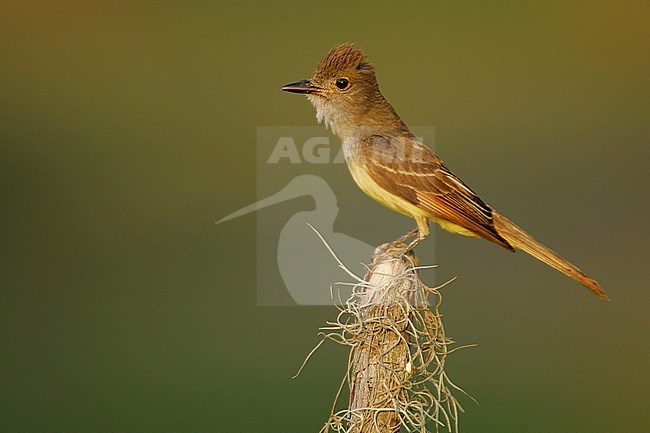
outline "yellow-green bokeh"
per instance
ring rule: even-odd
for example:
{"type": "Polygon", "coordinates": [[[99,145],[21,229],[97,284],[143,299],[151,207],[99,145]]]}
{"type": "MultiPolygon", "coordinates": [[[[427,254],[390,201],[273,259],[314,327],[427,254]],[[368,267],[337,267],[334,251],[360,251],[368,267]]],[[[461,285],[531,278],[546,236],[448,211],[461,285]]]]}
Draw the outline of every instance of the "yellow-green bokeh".
{"type": "MultiPolygon", "coordinates": [[[[278,91],[283,84],[307,77],[320,57],[332,46],[347,41],[360,44],[375,64],[382,90],[408,124],[436,126],[436,150],[484,199],[595,276],[608,289],[613,302],[604,304],[574,283],[522,254],[510,255],[491,244],[441,233],[436,240],[437,279],[461,276],[445,293],[444,313],[449,333],[460,343],[479,343],[478,348],[458,352],[448,361],[451,377],[481,402],[479,407],[466,398],[463,432],[640,432],[649,426],[648,315],[650,88],[650,5],[646,2],[438,2],[389,6],[367,2],[265,3],[185,2],[3,2],[0,17],[0,137],[2,208],[0,329],[0,431],[266,432],[319,430],[326,418],[346,362],[344,349],[329,347],[318,353],[298,380],[290,379],[316,340],[316,329],[337,313],[331,308],[257,308],[254,214],[215,227],[213,221],[256,200],[256,127],[315,124],[314,111],[304,99],[278,91]]],[[[368,200],[360,193],[341,200],[337,228],[377,243],[392,235],[373,231],[372,219],[408,228],[408,220],[377,207],[371,215],[356,213],[355,201],[368,200]]],[[[303,198],[266,212],[272,222],[312,204],[303,198]]],[[[353,191],[349,175],[342,171],[338,186],[353,191]]]]}

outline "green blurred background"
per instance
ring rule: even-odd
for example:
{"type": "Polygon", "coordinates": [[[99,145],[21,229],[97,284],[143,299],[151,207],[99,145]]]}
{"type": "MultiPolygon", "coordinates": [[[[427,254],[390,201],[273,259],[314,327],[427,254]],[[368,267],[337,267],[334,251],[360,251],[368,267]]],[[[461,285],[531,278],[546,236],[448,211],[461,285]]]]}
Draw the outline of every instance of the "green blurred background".
{"type": "MultiPolygon", "coordinates": [[[[4,432],[317,432],[327,417],[347,359],[345,349],[326,344],[297,381],[290,378],[317,340],[316,329],[337,314],[332,307],[256,307],[255,214],[215,227],[217,219],[256,200],[256,128],[261,125],[315,125],[314,111],[303,98],[279,92],[280,85],[307,77],[321,56],[331,47],[347,40],[362,45],[376,66],[383,91],[408,124],[436,126],[436,149],[454,170],[492,204],[601,280],[613,302],[603,303],[571,281],[522,254],[508,255],[489,243],[440,233],[436,245],[437,279],[461,276],[445,293],[444,310],[448,333],[461,343],[478,343],[478,348],[460,351],[448,360],[449,374],[481,403],[477,406],[467,399],[460,427],[466,432],[642,432],[650,426],[649,320],[648,316],[650,85],[650,2],[440,2],[392,7],[367,2],[272,3],[178,2],[3,2],[0,17],[0,131],[2,214],[0,318],[0,430],[4,432]]],[[[354,204],[367,199],[355,191],[349,201],[341,200],[338,227],[374,244],[386,240],[354,204]]],[[[310,206],[307,198],[265,210],[270,222],[310,206]]],[[[407,219],[370,206],[380,220],[410,227],[407,219]]],[[[339,186],[354,191],[348,173],[342,172],[339,186]]]]}

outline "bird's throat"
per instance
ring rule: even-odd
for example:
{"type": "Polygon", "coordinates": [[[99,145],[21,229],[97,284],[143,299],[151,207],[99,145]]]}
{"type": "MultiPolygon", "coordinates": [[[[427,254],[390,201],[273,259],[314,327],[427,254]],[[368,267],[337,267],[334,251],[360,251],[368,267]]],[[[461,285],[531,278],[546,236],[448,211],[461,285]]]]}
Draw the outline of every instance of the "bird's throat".
{"type": "Polygon", "coordinates": [[[366,98],[363,103],[350,103],[346,100],[334,100],[318,95],[306,95],[316,110],[316,116],[319,123],[323,123],[336,135],[343,140],[354,137],[358,139],[380,134],[395,136],[410,134],[406,126],[389,103],[383,97],[379,92],[373,97],[366,98]]]}

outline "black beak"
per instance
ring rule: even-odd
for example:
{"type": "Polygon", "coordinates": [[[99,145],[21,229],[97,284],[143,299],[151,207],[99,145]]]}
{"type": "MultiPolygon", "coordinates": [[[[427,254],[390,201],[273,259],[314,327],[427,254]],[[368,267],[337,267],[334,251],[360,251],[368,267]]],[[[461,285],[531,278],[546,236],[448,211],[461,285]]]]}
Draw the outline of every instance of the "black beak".
{"type": "Polygon", "coordinates": [[[297,82],[293,83],[283,86],[281,90],[283,91],[302,94],[306,94],[317,93],[325,90],[317,86],[312,85],[309,80],[304,80],[297,82]]]}

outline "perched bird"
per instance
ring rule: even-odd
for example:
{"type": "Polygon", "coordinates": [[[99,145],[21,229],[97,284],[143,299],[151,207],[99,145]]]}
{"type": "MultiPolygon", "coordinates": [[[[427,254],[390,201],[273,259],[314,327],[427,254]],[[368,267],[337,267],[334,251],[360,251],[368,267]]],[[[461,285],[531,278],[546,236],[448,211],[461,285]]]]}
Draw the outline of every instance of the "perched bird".
{"type": "Polygon", "coordinates": [[[522,250],[584,285],[601,299],[609,300],[601,284],[587,276],[575,266],[536,240],[522,229],[487,205],[462,181],[449,170],[435,153],[415,137],[381,93],[376,78],[374,69],[361,49],[351,44],[344,44],[329,51],[321,60],[310,79],[286,85],[281,90],[305,95],[316,109],[318,122],[324,122],[342,141],[343,153],[352,176],[360,188],[372,198],[392,210],[414,218],[418,228],[409,234],[416,236],[407,249],[411,249],[428,236],[430,221],[437,222],[444,230],[463,235],[487,239],[511,251],[522,250]]]}

